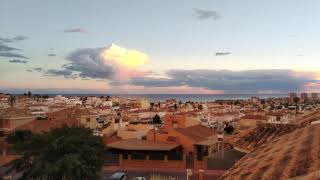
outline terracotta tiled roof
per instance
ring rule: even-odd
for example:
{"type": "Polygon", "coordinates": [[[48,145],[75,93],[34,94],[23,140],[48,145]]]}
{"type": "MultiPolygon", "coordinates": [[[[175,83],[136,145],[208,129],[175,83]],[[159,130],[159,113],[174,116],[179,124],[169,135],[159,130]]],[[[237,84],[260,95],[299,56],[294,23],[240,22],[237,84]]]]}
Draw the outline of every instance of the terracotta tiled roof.
{"type": "MultiPolygon", "coordinates": [[[[313,125],[298,129],[293,132],[277,138],[259,147],[245,156],[237,163],[223,176],[219,179],[227,180],[236,179],[280,179],[278,180],[294,178],[318,171],[320,168],[320,158],[319,154],[320,150],[320,125],[313,125]]],[[[301,179],[307,179],[306,177],[301,179]]]]}
{"type": "Polygon", "coordinates": [[[202,141],[216,134],[213,130],[204,126],[200,125],[194,125],[196,126],[192,126],[185,128],[179,128],[175,129],[175,130],[183,135],[188,137],[192,139],[196,142],[202,141]]]}
{"type": "MultiPolygon", "coordinates": [[[[265,123],[261,123],[263,124],[258,124],[257,127],[250,131],[245,134],[235,142],[236,145],[244,149],[251,150],[253,150],[258,147],[282,135],[290,133],[297,129],[299,126],[292,124],[279,124],[265,123]]],[[[237,135],[238,137],[241,135],[237,135]]]]}
{"type": "Polygon", "coordinates": [[[11,107],[6,109],[5,109],[1,111],[0,112],[0,117],[5,118],[13,118],[24,117],[28,117],[32,116],[30,110],[27,108],[19,108],[11,107]]]}
{"type": "Polygon", "coordinates": [[[66,108],[62,110],[58,111],[48,114],[49,120],[50,118],[55,119],[71,118],[75,118],[81,116],[92,115],[96,115],[96,113],[91,112],[87,109],[81,109],[77,107],[72,107],[74,108],[66,108]]]}
{"type": "Polygon", "coordinates": [[[34,120],[30,122],[20,126],[15,129],[16,130],[29,130],[35,133],[47,132],[54,128],[63,127],[61,126],[67,125],[69,126],[74,125],[78,125],[78,121],[74,119],[57,119],[53,120],[34,120]]]}
{"type": "Polygon", "coordinates": [[[34,120],[30,122],[16,128],[15,130],[27,129],[30,130],[35,133],[40,133],[44,131],[49,131],[50,129],[60,127],[64,125],[77,125],[79,124],[77,118],[76,120],[75,113],[76,115],[78,110],[79,111],[81,110],[77,108],[74,109],[72,108],[68,108],[63,110],[48,114],[48,120],[34,120]]]}

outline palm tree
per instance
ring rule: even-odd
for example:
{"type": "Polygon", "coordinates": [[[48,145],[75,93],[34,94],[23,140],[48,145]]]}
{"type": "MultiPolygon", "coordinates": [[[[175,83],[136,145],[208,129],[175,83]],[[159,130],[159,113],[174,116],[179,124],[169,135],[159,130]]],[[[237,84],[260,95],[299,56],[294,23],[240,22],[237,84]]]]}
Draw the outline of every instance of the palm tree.
{"type": "Polygon", "coordinates": [[[12,107],[13,107],[16,101],[16,98],[14,96],[10,95],[10,99],[9,100],[11,108],[12,107]]]}
{"type": "Polygon", "coordinates": [[[53,129],[51,132],[33,135],[28,141],[20,141],[14,144],[14,148],[23,155],[21,158],[13,162],[11,170],[15,170],[22,173],[21,179],[54,180],[74,180],[78,179],[82,180],[93,179],[98,179],[97,171],[100,171],[104,161],[104,147],[99,136],[93,136],[90,129],[79,127],[69,127],[65,126],[65,127],[53,129]]]}
{"type": "Polygon", "coordinates": [[[155,134],[156,126],[160,126],[158,125],[162,124],[162,122],[160,117],[157,113],[153,118],[154,132],[154,138],[153,138],[155,143],[156,139],[156,135],[155,134]]]}

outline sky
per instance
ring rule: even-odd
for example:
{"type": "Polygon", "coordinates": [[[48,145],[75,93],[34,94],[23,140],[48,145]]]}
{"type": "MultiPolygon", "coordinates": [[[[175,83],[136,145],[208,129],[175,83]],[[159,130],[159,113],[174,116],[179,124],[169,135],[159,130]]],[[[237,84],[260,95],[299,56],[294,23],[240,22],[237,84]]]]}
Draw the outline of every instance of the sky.
{"type": "Polygon", "coordinates": [[[53,1],[33,0],[24,1],[18,0],[1,0],[0,13],[0,91],[15,93],[30,91],[37,93],[92,93],[115,94],[196,94],[262,93],[315,92],[320,91],[320,32],[320,0],[270,0],[266,1],[248,0],[157,0],[79,0],[75,1],[57,0],[53,1]]]}

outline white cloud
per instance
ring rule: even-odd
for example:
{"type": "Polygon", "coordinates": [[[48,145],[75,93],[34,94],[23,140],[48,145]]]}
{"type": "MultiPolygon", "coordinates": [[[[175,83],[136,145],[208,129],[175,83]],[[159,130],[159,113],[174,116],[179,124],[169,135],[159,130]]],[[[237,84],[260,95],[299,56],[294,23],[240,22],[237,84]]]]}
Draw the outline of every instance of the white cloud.
{"type": "MultiPolygon", "coordinates": [[[[82,78],[103,79],[114,80],[119,79],[123,80],[132,78],[133,77],[137,77],[144,76],[147,72],[141,70],[138,68],[149,62],[149,58],[147,54],[136,50],[127,49],[113,44],[110,45],[102,48],[95,48],[79,49],[71,53],[67,58],[70,63],[64,65],[58,72],[66,72],[66,70],[73,73],[69,75],[77,74],[82,78]]],[[[64,75],[59,73],[49,73],[58,76],[64,75]]],[[[50,72],[57,72],[53,69],[49,69],[50,72]]]]}
{"type": "Polygon", "coordinates": [[[125,66],[130,68],[134,68],[140,66],[141,66],[149,62],[149,58],[148,55],[142,52],[136,50],[132,50],[121,47],[114,44],[111,44],[110,46],[102,50],[100,53],[101,58],[108,64],[111,62],[111,63],[115,63],[116,65],[125,66]]]}

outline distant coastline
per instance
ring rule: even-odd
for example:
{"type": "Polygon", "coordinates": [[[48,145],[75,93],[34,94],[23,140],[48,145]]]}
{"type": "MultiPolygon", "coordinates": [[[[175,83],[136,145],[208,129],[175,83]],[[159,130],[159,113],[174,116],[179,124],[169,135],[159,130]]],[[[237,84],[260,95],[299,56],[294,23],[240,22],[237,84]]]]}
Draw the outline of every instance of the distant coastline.
{"type": "MultiPolygon", "coordinates": [[[[191,101],[204,102],[218,100],[242,100],[249,99],[252,97],[258,97],[263,99],[270,98],[277,98],[288,97],[288,94],[77,94],[62,93],[58,94],[45,94],[50,96],[61,95],[68,97],[69,96],[107,96],[126,97],[128,98],[143,97],[147,99],[152,102],[156,102],[161,101],[168,99],[175,99],[178,101],[186,102],[187,101],[191,101]]],[[[17,94],[15,95],[19,95],[21,94],[17,94]]]]}

